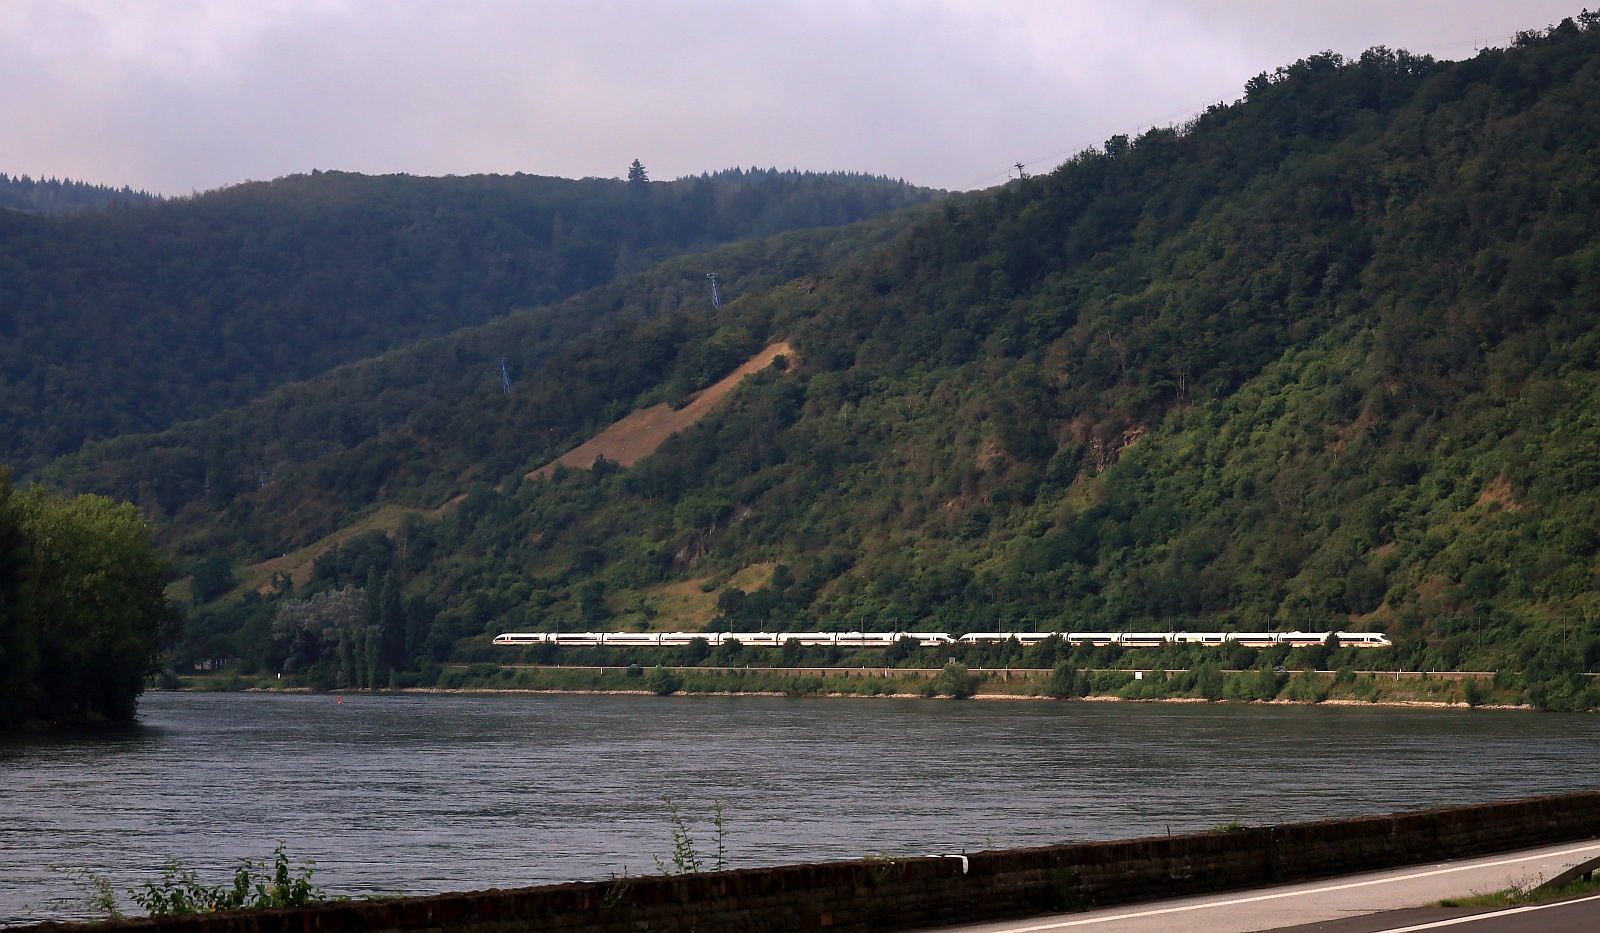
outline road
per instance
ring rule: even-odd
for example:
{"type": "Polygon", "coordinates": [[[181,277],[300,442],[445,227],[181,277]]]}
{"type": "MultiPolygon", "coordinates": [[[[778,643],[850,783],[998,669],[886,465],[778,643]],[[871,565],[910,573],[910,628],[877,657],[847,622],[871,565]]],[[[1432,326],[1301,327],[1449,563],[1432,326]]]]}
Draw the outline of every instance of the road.
{"type": "Polygon", "coordinates": [[[1600,928],[1600,895],[1591,895],[1569,900],[1494,911],[1429,908],[1388,912],[1356,918],[1280,928],[1270,933],[1408,933],[1437,930],[1447,933],[1592,933],[1600,928]]]}
{"type": "Polygon", "coordinates": [[[1493,919],[1464,909],[1415,910],[1444,899],[1492,892],[1555,876],[1567,868],[1600,856],[1600,842],[1592,840],[1473,859],[1431,864],[1304,883],[1071,914],[945,928],[939,933],[1257,933],[1264,931],[1307,933],[1392,933],[1438,929],[1471,933],[1569,929],[1559,923],[1577,923],[1570,930],[1600,931],[1600,897],[1580,899],[1560,907],[1541,905],[1502,911],[1493,919]]]}

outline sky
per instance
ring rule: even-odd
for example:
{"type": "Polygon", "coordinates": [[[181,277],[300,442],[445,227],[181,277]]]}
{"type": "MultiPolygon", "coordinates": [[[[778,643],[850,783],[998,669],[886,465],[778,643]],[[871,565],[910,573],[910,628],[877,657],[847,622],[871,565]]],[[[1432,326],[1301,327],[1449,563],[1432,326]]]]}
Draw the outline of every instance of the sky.
{"type": "Polygon", "coordinates": [[[1375,44],[1457,59],[1578,12],[1582,3],[1530,0],[705,0],[0,0],[0,172],[79,179],[176,195],[318,169],[427,175],[519,172],[570,177],[623,175],[635,157],[659,180],[737,165],[870,172],[955,191],[996,185],[1019,160],[1037,173],[1112,135],[1181,121],[1214,101],[1237,99],[1247,78],[1322,50],[1354,55],[1375,44]]]}

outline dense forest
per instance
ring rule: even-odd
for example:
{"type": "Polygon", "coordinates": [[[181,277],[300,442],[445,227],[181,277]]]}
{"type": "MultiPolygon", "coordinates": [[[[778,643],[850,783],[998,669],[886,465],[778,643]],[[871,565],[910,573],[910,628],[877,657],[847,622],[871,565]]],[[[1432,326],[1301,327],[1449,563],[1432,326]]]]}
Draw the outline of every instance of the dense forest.
{"type": "Polygon", "coordinates": [[[59,214],[114,206],[149,203],[160,199],[156,195],[129,187],[116,188],[67,179],[35,179],[27,175],[13,176],[0,172],[0,208],[33,213],[59,214]]]}
{"type": "MultiPolygon", "coordinates": [[[[207,557],[220,549],[254,560],[314,541],[380,498],[420,507],[437,506],[473,485],[521,476],[527,460],[554,457],[573,435],[593,431],[627,411],[633,396],[619,400],[603,369],[615,361],[616,377],[648,387],[655,377],[627,362],[638,348],[621,347],[581,380],[566,382],[562,397],[528,401],[527,388],[548,391],[547,359],[592,329],[619,325],[624,338],[636,322],[659,318],[674,333],[712,304],[705,269],[719,269],[720,293],[728,301],[864,258],[899,235],[919,216],[914,208],[845,227],[798,231],[675,259],[551,306],[517,311],[499,320],[425,341],[276,390],[255,403],[151,435],[133,435],[89,444],[41,473],[51,484],[133,501],[161,521],[160,538],[185,559],[207,557]],[[535,436],[502,415],[505,405],[539,405],[552,423],[535,436]],[[422,423],[450,438],[419,451],[411,442],[422,423]]],[[[707,344],[666,390],[676,400],[716,379],[748,355],[747,342],[707,344]]]]}
{"type": "MultiPolygon", "coordinates": [[[[428,178],[317,172],[178,198],[52,215],[0,211],[0,459],[27,475],[44,461],[77,449],[84,440],[157,430],[243,404],[278,386],[390,348],[500,317],[514,308],[549,304],[676,255],[792,229],[844,224],[928,200],[934,192],[873,176],[753,170],[656,183],[640,165],[630,179],[569,180],[525,175],[428,178]]],[[[66,197],[79,189],[12,179],[0,188],[19,198],[66,197]]]]}
{"type": "Polygon", "coordinates": [[[162,505],[169,541],[193,574],[190,655],[234,656],[259,669],[338,667],[348,677],[469,656],[496,630],[677,625],[672,602],[686,589],[715,596],[716,629],[925,627],[948,631],[1028,629],[1382,629],[1398,641],[1385,665],[1518,671],[1546,705],[1583,704],[1581,673],[1600,665],[1600,335],[1600,112],[1600,17],[1586,16],[1455,63],[1376,48],[1353,60],[1325,53],[1251,80],[1241,101],[1212,108],[1185,127],[1114,138],[1045,175],[937,204],[864,257],[799,271],[795,282],[744,291],[720,308],[624,316],[522,368],[512,393],[443,382],[428,405],[382,409],[374,400],[420,371],[446,372],[463,336],[341,371],[343,391],[282,399],[366,424],[329,458],[273,462],[274,483],[207,494],[206,451],[238,449],[243,421],[216,418],[158,438],[126,438],[56,466],[54,483],[132,494],[159,486],[162,456],[187,464],[187,486],[162,505]],[[636,407],[682,400],[778,338],[797,352],[746,383],[710,416],[627,470],[605,463],[536,480],[522,476],[636,407]],[[404,520],[349,536],[319,557],[308,580],[243,581],[246,565],[310,543],[329,529],[306,517],[334,510],[350,529],[404,505],[404,520]],[[345,598],[348,638],[306,606],[345,598]],[[318,658],[296,650],[316,630],[318,658]]]}
{"type": "Polygon", "coordinates": [[[177,636],[180,617],[164,595],[170,565],[155,549],[142,515],[133,506],[90,495],[61,499],[36,486],[24,494],[13,491],[8,474],[0,469],[0,731],[47,722],[59,725],[131,720],[148,676],[161,670],[160,644],[177,636]]]}

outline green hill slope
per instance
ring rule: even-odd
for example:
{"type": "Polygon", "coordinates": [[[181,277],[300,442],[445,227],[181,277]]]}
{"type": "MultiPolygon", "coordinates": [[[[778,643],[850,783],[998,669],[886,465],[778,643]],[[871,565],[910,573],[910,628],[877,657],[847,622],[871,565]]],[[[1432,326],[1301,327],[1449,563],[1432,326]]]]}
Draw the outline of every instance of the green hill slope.
{"type": "MultiPolygon", "coordinates": [[[[160,429],[242,404],[275,387],[409,342],[500,317],[514,307],[552,303],[674,255],[798,228],[847,223],[927,200],[933,193],[891,180],[859,175],[741,171],[670,182],[560,179],[518,175],[429,178],[323,173],[236,186],[192,197],[52,216],[0,211],[0,460],[25,472],[92,439],[160,429]]],[[[0,195],[45,199],[90,193],[6,180],[0,195]]]]}
{"type": "Polygon", "coordinates": [[[182,553],[205,555],[221,547],[250,562],[304,545],[338,528],[348,516],[380,501],[432,507],[474,484],[519,479],[528,460],[554,456],[576,434],[591,433],[629,409],[636,393],[648,391],[676,401],[712,382],[745,358],[748,337],[722,347],[702,347],[670,387],[656,388],[661,365],[673,363],[701,310],[711,307],[706,268],[718,269],[722,295],[731,300],[857,260],[901,235],[922,209],[911,209],[848,226],[791,232],[675,259],[553,305],[517,311],[499,320],[421,342],[275,390],[259,401],[159,433],[90,443],[40,472],[49,484],[131,500],[161,522],[161,539],[182,553]],[[550,356],[570,345],[551,374],[543,371],[550,356]],[[502,358],[517,389],[503,394],[502,358]],[[541,419],[537,429],[522,422],[532,411],[541,419]],[[654,336],[642,338],[637,330],[648,320],[654,336]],[[580,342],[592,330],[608,335],[580,342]]]}
{"type": "MultiPolygon", "coordinates": [[[[449,511],[351,542],[319,560],[313,588],[360,584],[406,596],[405,664],[448,657],[456,640],[509,629],[673,624],[669,595],[686,585],[717,594],[721,628],[806,624],[982,630],[1017,628],[1381,628],[1397,636],[1405,665],[1520,669],[1545,683],[1600,665],[1600,433],[1595,422],[1600,320],[1600,30],[1589,16],[1456,64],[1375,50],[1352,62],[1323,54],[1251,82],[1243,102],[1210,110],[1186,128],[1107,142],[1048,175],[941,205],[867,258],[703,312],[624,322],[530,366],[510,396],[459,394],[349,449],[350,463],[381,464],[382,481],[341,493],[336,473],[299,476],[188,520],[188,539],[230,544],[241,562],[305,541],[263,517],[336,500],[346,509],[466,493],[449,511]],[[751,378],[712,414],[635,465],[517,479],[629,411],[693,391],[779,338],[796,348],[793,362],[751,378]]],[[[272,599],[200,612],[195,637],[272,667],[288,657],[266,630],[272,599]]]]}

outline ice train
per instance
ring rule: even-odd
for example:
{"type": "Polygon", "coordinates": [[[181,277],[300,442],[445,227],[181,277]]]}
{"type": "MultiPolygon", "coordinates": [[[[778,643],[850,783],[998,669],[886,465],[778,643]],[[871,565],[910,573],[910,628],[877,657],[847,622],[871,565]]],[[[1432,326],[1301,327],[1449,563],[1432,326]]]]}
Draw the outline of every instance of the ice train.
{"type": "Polygon", "coordinates": [[[956,637],[944,632],[667,632],[503,633],[494,638],[494,645],[533,645],[645,647],[685,646],[700,638],[713,647],[734,641],[752,647],[780,647],[792,640],[803,646],[832,646],[862,648],[886,648],[907,637],[922,646],[965,644],[998,644],[1014,639],[1026,647],[1056,636],[1073,645],[1140,647],[1159,647],[1166,643],[1217,646],[1231,641],[1247,647],[1266,648],[1281,644],[1296,647],[1323,645],[1331,634],[1344,647],[1379,648],[1393,646],[1391,641],[1384,633],[1358,632],[1307,632],[1261,633],[1239,632],[973,632],[956,637]]]}

